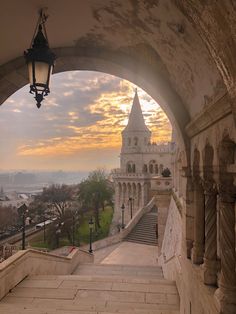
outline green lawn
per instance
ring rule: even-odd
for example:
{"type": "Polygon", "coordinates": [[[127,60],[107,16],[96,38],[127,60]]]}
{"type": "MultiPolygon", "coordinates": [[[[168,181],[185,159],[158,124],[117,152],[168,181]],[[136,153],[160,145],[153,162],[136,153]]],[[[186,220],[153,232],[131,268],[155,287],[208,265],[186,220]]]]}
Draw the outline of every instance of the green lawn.
{"type": "MultiPolygon", "coordinates": [[[[94,231],[93,233],[93,241],[99,240],[104,238],[108,236],[109,230],[113,215],[113,209],[109,206],[108,206],[104,208],[106,209],[100,211],[100,223],[101,227],[96,235],[94,231]]],[[[83,245],[89,243],[89,227],[88,223],[92,214],[94,213],[90,212],[87,212],[89,213],[85,213],[83,218],[75,233],[75,244],[78,246],[83,245]]],[[[48,244],[43,242],[43,234],[39,234],[41,235],[37,235],[30,241],[29,242],[30,246],[35,247],[45,248],[49,248],[48,244]]],[[[61,238],[60,241],[59,246],[62,246],[71,245],[68,240],[67,238],[61,238]]],[[[47,231],[46,233],[46,240],[47,238],[47,231]]]]}

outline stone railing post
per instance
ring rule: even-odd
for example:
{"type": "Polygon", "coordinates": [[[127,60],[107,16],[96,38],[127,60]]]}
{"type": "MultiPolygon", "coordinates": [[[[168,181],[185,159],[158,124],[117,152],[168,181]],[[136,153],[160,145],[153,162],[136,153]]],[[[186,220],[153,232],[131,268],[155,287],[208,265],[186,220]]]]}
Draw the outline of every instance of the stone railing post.
{"type": "Polygon", "coordinates": [[[213,181],[204,181],[205,208],[205,251],[204,255],[203,274],[204,283],[210,285],[217,285],[217,207],[216,209],[217,203],[217,191],[216,186],[213,181]]]}

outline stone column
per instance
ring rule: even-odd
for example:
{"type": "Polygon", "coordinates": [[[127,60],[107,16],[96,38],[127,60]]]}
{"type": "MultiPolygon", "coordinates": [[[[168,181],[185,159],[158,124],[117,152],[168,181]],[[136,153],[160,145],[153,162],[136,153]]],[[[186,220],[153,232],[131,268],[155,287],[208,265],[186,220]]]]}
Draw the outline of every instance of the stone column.
{"type": "Polygon", "coordinates": [[[119,183],[117,182],[115,182],[115,206],[117,206],[118,207],[120,203],[120,192],[119,183]]]}
{"type": "Polygon", "coordinates": [[[141,201],[141,193],[140,184],[138,184],[137,187],[137,191],[138,205],[138,209],[140,209],[141,205],[140,207],[141,201]]]}
{"type": "Polygon", "coordinates": [[[148,185],[145,181],[143,184],[142,182],[141,189],[141,207],[143,207],[147,204],[148,200],[148,185]]]}
{"type": "Polygon", "coordinates": [[[228,189],[221,189],[219,197],[220,223],[220,244],[221,266],[221,271],[220,276],[219,287],[215,294],[217,304],[221,314],[236,314],[236,263],[235,240],[235,194],[228,194],[228,191],[233,187],[228,187],[228,189]]]}
{"type": "Polygon", "coordinates": [[[205,208],[205,251],[204,255],[203,274],[204,283],[210,285],[217,285],[217,207],[216,209],[217,201],[217,191],[216,186],[213,181],[204,181],[205,208]]]}
{"type": "Polygon", "coordinates": [[[205,222],[204,195],[200,180],[200,178],[196,179],[195,178],[194,185],[194,239],[193,246],[191,254],[191,258],[194,264],[199,264],[203,263],[204,248],[205,236],[204,234],[205,228],[204,229],[205,222]]]}
{"type": "Polygon", "coordinates": [[[119,209],[121,207],[122,199],[122,185],[120,182],[119,187],[119,194],[118,203],[119,209]]]}
{"type": "Polygon", "coordinates": [[[126,186],[123,182],[122,187],[122,196],[121,205],[124,204],[125,206],[126,196],[126,186]]]}
{"type": "Polygon", "coordinates": [[[191,254],[193,246],[194,236],[194,188],[192,178],[186,170],[186,176],[185,174],[186,182],[186,196],[185,200],[186,204],[186,220],[185,224],[186,226],[186,231],[185,235],[186,239],[186,248],[187,258],[191,259],[191,254]]]}

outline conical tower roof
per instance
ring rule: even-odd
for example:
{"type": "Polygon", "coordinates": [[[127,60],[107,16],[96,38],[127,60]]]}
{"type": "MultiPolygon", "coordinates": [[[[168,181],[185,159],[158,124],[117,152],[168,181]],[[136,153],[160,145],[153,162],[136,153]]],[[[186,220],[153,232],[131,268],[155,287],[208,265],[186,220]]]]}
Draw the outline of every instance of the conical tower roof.
{"type": "Polygon", "coordinates": [[[141,131],[150,132],[150,131],[146,125],[144,119],[141,108],[137,91],[137,89],[136,88],[131,110],[129,116],[129,118],[128,123],[123,132],[132,131],[136,131],[140,132],[141,131]]]}

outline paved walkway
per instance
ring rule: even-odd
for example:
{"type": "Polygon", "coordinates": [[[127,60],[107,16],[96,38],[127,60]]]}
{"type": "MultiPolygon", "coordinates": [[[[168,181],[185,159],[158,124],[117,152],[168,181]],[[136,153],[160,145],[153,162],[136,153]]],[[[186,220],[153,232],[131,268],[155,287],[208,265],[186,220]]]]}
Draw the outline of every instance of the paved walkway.
{"type": "Polygon", "coordinates": [[[97,264],[101,263],[104,258],[108,256],[108,255],[120,245],[120,243],[116,243],[118,244],[111,245],[101,249],[99,249],[93,252],[94,256],[94,263],[97,264]]]}
{"type": "MultiPolygon", "coordinates": [[[[114,264],[125,265],[148,266],[157,266],[157,262],[158,250],[157,246],[153,246],[147,245],[128,242],[121,242],[120,244],[110,247],[106,247],[107,253],[105,258],[105,250],[103,253],[104,259],[99,261],[102,264],[114,264]],[[113,249],[110,252],[109,249],[113,249]]],[[[95,264],[96,262],[96,254],[102,254],[98,250],[95,254],[95,264]]]]}

